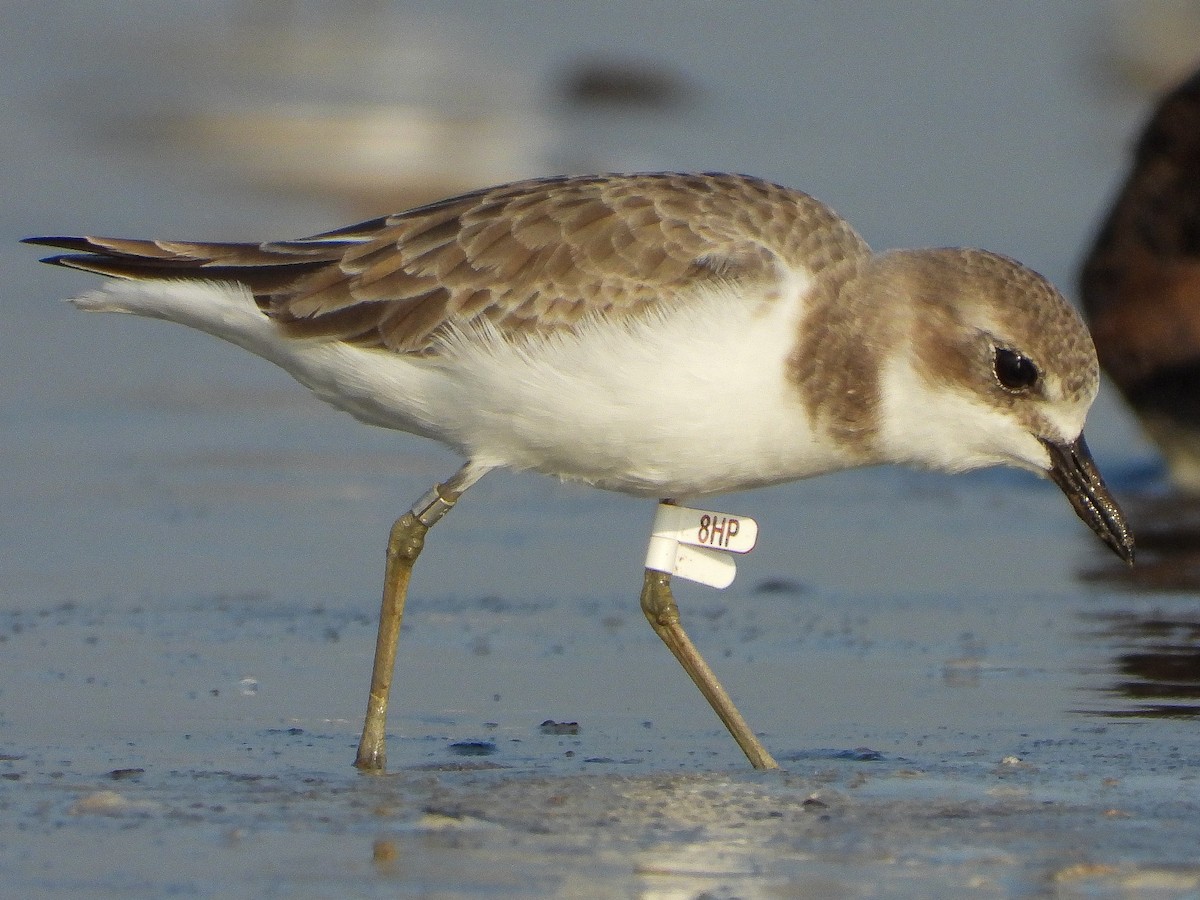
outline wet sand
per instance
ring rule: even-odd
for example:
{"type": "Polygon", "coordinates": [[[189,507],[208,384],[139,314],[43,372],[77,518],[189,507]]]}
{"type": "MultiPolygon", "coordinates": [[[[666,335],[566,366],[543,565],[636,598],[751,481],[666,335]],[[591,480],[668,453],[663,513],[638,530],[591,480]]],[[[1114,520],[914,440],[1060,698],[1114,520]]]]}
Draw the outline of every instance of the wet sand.
{"type": "MultiPolygon", "coordinates": [[[[827,590],[740,591],[719,604],[710,595],[688,605],[696,635],[784,769],[754,774],[629,601],[414,597],[401,652],[387,775],[363,775],[351,768],[374,628],[366,603],[307,607],[267,594],[188,597],[177,604],[110,599],[7,612],[0,633],[6,666],[4,733],[22,737],[5,745],[2,844],[7,848],[6,883],[14,895],[331,895],[784,896],[1020,894],[1187,896],[1200,886],[1196,776],[1200,763],[1191,716],[1132,716],[1129,680],[1115,665],[1131,639],[1101,624],[1107,615],[1194,618],[1193,604],[1163,599],[1150,603],[1059,586],[1002,597],[994,590],[829,597],[827,590]]],[[[959,495],[964,504],[981,499],[973,485],[959,495]]]]}

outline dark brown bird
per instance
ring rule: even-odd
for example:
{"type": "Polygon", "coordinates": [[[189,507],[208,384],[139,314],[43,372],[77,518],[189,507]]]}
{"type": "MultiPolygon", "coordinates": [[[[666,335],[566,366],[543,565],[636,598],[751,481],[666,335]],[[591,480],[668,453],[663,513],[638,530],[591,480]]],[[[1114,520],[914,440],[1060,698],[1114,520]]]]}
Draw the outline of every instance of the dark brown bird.
{"type": "Polygon", "coordinates": [[[1096,240],[1081,272],[1081,296],[1102,366],[1134,409],[1147,433],[1161,447],[1174,484],[1188,493],[1200,493],[1200,70],[1163,98],[1140,137],[1130,174],[1096,240]]]}

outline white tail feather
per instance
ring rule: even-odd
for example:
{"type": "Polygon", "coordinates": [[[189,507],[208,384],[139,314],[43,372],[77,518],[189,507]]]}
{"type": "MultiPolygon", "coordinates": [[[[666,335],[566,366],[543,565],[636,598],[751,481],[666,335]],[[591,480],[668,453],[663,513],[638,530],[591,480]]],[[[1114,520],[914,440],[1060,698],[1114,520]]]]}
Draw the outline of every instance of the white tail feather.
{"type": "Polygon", "coordinates": [[[78,308],[91,312],[120,312],[171,321],[209,333],[272,359],[279,340],[278,328],[259,310],[246,286],[230,282],[179,280],[114,280],[68,301],[78,308]]]}

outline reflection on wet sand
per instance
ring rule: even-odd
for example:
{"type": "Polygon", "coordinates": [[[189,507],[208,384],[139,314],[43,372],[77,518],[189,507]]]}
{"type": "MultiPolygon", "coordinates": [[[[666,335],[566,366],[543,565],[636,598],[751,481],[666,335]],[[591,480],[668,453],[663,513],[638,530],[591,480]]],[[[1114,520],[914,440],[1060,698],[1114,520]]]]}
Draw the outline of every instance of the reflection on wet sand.
{"type": "Polygon", "coordinates": [[[1192,718],[1200,716],[1200,614],[1187,620],[1135,613],[1106,613],[1088,618],[1098,626],[1094,636],[1101,640],[1112,641],[1119,651],[1113,659],[1116,680],[1101,690],[1116,701],[1116,708],[1086,711],[1095,714],[1120,718],[1140,717],[1192,718]]]}
{"type": "MultiPolygon", "coordinates": [[[[1089,709],[1084,712],[1119,718],[1200,718],[1200,602],[1196,602],[1192,613],[1178,608],[1167,611],[1158,606],[1084,614],[1086,638],[1110,644],[1112,681],[1096,688],[1112,702],[1101,709],[1089,709]]],[[[1139,536],[1139,559],[1133,570],[1102,561],[1080,574],[1082,580],[1145,595],[1194,592],[1200,589],[1200,500],[1174,495],[1139,500],[1129,504],[1130,518],[1139,536]]]]}

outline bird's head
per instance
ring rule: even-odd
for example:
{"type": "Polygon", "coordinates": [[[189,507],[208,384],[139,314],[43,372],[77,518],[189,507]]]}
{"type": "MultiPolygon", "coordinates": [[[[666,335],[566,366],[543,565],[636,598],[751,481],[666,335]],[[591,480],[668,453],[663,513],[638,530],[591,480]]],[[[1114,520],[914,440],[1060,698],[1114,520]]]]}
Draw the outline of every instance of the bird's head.
{"type": "Polygon", "coordinates": [[[1133,561],[1133,538],[1122,513],[1102,480],[1083,438],[1084,421],[1098,390],[1099,370],[1094,345],[1080,317],[1053,286],[1039,274],[1005,257],[979,250],[939,249],[895,252],[875,257],[866,277],[898,295],[899,320],[894,326],[904,334],[881,365],[879,449],[892,460],[952,471],[1002,464],[1023,468],[1051,478],[1062,489],[1078,514],[1122,560],[1133,561]]]}

